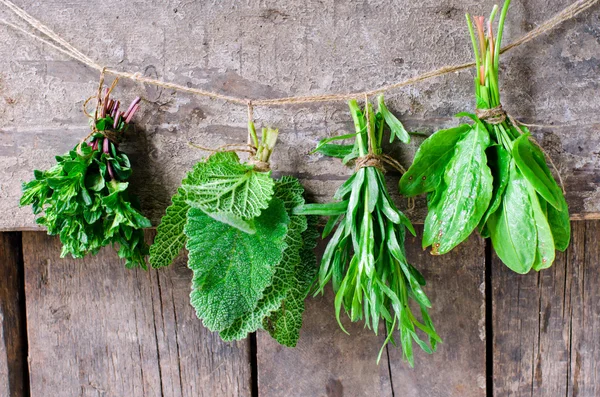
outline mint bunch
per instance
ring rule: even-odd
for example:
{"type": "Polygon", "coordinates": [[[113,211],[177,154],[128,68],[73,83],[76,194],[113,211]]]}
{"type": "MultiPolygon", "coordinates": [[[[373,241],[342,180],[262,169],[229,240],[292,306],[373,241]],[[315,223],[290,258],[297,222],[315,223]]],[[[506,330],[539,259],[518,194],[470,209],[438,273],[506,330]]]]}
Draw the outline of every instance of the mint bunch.
{"type": "Polygon", "coordinates": [[[293,208],[304,204],[304,189],[296,178],[285,176],[275,181],[271,176],[271,172],[260,169],[255,162],[261,165],[268,162],[277,138],[277,130],[265,129],[256,154],[248,163],[242,163],[235,152],[218,152],[195,165],[182,182],[157,230],[157,235],[150,251],[150,264],[156,268],[168,266],[185,246],[188,251],[188,266],[193,272],[191,302],[203,324],[212,331],[219,332],[223,340],[241,339],[260,328],[264,328],[280,343],[287,346],[295,346],[299,336],[305,299],[316,275],[316,260],[313,250],[316,244],[315,220],[292,212],[293,208]]]}
{"type": "Polygon", "coordinates": [[[128,193],[128,180],[132,172],[130,162],[126,154],[119,151],[116,143],[110,140],[107,136],[118,139],[127,131],[131,119],[139,107],[139,97],[133,101],[127,112],[119,112],[119,102],[110,99],[107,92],[100,105],[100,117],[95,124],[97,132],[91,136],[89,143],[83,142],[65,155],[56,157],[57,164],[47,171],[34,170],[35,179],[23,184],[23,195],[20,201],[21,206],[32,205],[34,214],[39,215],[35,222],[46,227],[49,235],[59,235],[62,245],[61,258],[69,254],[76,258],[80,258],[88,254],[95,254],[104,246],[109,244],[118,245],[118,255],[126,261],[125,265],[129,268],[137,266],[146,268],[145,257],[148,253],[148,247],[145,243],[143,229],[151,226],[150,221],[141,214],[138,201],[128,193]]]}

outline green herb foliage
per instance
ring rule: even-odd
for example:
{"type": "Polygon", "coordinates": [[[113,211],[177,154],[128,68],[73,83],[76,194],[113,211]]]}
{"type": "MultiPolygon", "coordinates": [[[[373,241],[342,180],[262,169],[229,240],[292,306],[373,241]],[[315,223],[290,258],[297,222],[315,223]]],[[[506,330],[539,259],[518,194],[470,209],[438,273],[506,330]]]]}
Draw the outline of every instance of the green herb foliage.
{"type": "MultiPolygon", "coordinates": [[[[322,291],[331,280],[335,294],[335,309],[338,322],[343,329],[340,317],[343,308],[352,321],[362,321],[377,334],[381,322],[387,327],[387,337],[378,359],[389,341],[395,343],[394,332],[397,327],[404,358],[413,366],[413,340],[427,353],[434,351],[440,339],[435,330],[427,311],[430,303],[422,288],[425,284],[424,278],[407,260],[404,245],[406,228],[414,234],[412,226],[406,216],[396,208],[388,193],[382,170],[374,166],[367,166],[359,169],[339,188],[334,197],[338,202],[323,204],[307,204],[297,209],[294,213],[329,216],[329,220],[324,229],[323,237],[333,233],[325,251],[320,265],[318,291],[322,291]],[[414,305],[420,308],[422,320],[418,320],[413,312],[414,305]],[[428,339],[428,343],[422,340],[418,333],[419,329],[428,339]]],[[[383,105],[383,98],[379,98],[379,110],[376,114],[368,103],[363,113],[355,101],[350,101],[349,106],[355,126],[356,133],[337,137],[341,139],[355,138],[354,145],[347,155],[355,157],[380,156],[384,125],[390,126],[392,140],[396,137],[408,142],[408,136],[401,124],[383,105]]],[[[324,151],[321,143],[316,149],[326,155],[332,151],[331,145],[324,151]]]]}
{"type": "MultiPolygon", "coordinates": [[[[295,346],[299,337],[305,299],[316,276],[316,260],[313,251],[315,244],[315,219],[292,213],[293,208],[304,204],[303,188],[296,178],[286,176],[274,181],[269,173],[255,168],[254,162],[242,163],[235,152],[217,152],[204,161],[198,162],[182,182],[158,228],[156,238],[150,250],[150,264],[156,268],[168,266],[185,246],[188,251],[188,267],[193,271],[191,303],[207,328],[216,332],[226,341],[240,339],[263,327],[280,343],[287,346],[295,346]]],[[[250,135],[258,147],[255,160],[267,163],[276,141],[277,131],[265,128],[260,145],[255,137],[254,126],[250,124],[250,135]]]]}
{"type": "MultiPolygon", "coordinates": [[[[555,249],[565,251],[571,238],[568,209],[563,192],[556,182],[546,163],[545,156],[536,144],[531,141],[529,131],[509,117],[501,114],[494,120],[489,116],[480,118],[474,114],[460,113],[474,120],[474,125],[465,124],[453,129],[438,131],[425,140],[417,152],[413,164],[400,180],[400,193],[410,196],[427,193],[429,212],[425,222],[423,247],[432,246],[432,254],[444,254],[466,239],[477,228],[484,237],[490,237],[496,253],[507,266],[519,274],[550,267],[555,257],[555,249]]],[[[510,1],[506,0],[501,12],[497,37],[492,36],[490,21],[486,35],[483,17],[475,17],[476,32],[468,14],[467,20],[474,48],[477,70],[475,86],[478,111],[498,108],[500,104],[498,84],[498,69],[503,27],[510,1]]],[[[489,18],[493,21],[498,10],[497,5],[489,18]]]]}
{"type": "Polygon", "coordinates": [[[139,98],[135,99],[127,113],[119,112],[117,102],[109,98],[107,93],[100,105],[101,112],[100,117],[96,122],[96,128],[99,132],[92,136],[89,144],[85,142],[65,155],[56,157],[57,164],[46,171],[34,171],[35,179],[23,184],[23,195],[20,201],[21,206],[32,205],[34,213],[40,216],[35,220],[39,224],[45,226],[49,235],[58,235],[63,245],[61,257],[71,254],[74,258],[80,258],[88,254],[96,254],[101,247],[110,244],[118,246],[118,255],[126,261],[125,265],[129,268],[139,266],[146,269],[145,258],[148,253],[148,248],[144,241],[143,229],[151,226],[150,221],[140,213],[138,201],[129,195],[127,180],[132,172],[128,156],[120,151],[115,143],[106,138],[103,132],[119,138],[128,128],[131,118],[139,106],[139,98]]]}

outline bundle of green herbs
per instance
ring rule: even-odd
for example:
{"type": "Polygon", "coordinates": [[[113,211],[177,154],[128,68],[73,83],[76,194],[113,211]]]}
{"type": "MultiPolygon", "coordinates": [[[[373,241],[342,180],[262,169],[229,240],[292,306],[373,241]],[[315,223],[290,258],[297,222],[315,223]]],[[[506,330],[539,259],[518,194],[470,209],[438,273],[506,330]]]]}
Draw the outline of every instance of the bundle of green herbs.
{"type": "Polygon", "coordinates": [[[413,227],[408,219],[395,205],[388,193],[384,177],[383,163],[394,163],[393,159],[383,154],[381,147],[385,124],[391,129],[391,143],[396,137],[406,143],[410,138],[400,121],[385,107],[383,97],[379,97],[378,113],[374,112],[372,105],[367,102],[363,113],[354,99],[348,103],[355,127],[355,133],[322,140],[315,151],[334,157],[344,158],[344,163],[356,158],[357,168],[352,176],[340,186],[335,195],[336,202],[324,204],[306,204],[294,211],[298,214],[329,216],[329,220],[323,230],[323,238],[333,233],[322,258],[318,280],[318,292],[322,292],[331,280],[335,296],[336,317],[341,328],[345,330],[340,320],[342,306],[353,322],[361,320],[377,334],[382,320],[387,330],[387,337],[378,357],[378,362],[385,347],[389,341],[395,344],[394,331],[398,328],[404,358],[413,366],[413,340],[426,352],[431,353],[441,341],[435,330],[427,310],[431,305],[422,288],[426,284],[423,276],[407,260],[404,245],[406,229],[415,234],[413,227]],[[354,145],[335,145],[330,141],[354,138],[354,145]],[[411,301],[420,309],[422,321],[416,319],[411,306],[411,301]],[[420,329],[428,338],[429,344],[423,341],[416,332],[420,329]]]}
{"type": "Polygon", "coordinates": [[[474,17],[476,30],[468,13],[467,21],[474,49],[477,71],[475,82],[477,109],[475,114],[463,113],[456,116],[469,116],[475,123],[436,132],[423,142],[416,154],[412,165],[400,180],[400,192],[408,197],[428,192],[428,213],[425,223],[423,247],[432,246],[432,254],[445,254],[465,240],[477,227],[483,237],[490,237],[495,251],[504,264],[516,272],[521,273],[547,268],[553,263],[556,249],[563,251],[567,248],[570,238],[570,228],[568,208],[561,188],[556,182],[546,163],[545,155],[530,138],[530,132],[503,111],[500,100],[498,78],[500,51],[504,23],[510,2],[506,0],[500,14],[497,37],[493,37],[492,24],[499,8],[494,6],[488,22],[486,35],[483,17],[474,17]]]}
{"type": "Polygon", "coordinates": [[[317,269],[314,249],[317,237],[315,218],[291,213],[292,209],[304,203],[304,189],[297,179],[289,176],[274,180],[267,166],[277,138],[278,130],[262,129],[262,140],[260,144],[253,125],[250,121],[249,134],[256,151],[247,162],[241,162],[237,154],[231,151],[217,152],[196,164],[183,180],[158,228],[156,237],[150,251],[150,263],[155,268],[168,266],[185,246],[188,252],[188,266],[193,272],[191,303],[207,328],[220,334],[225,341],[241,339],[260,328],[266,329],[274,339],[285,346],[295,346],[299,337],[305,299],[316,276],[317,269]]]}
{"type": "Polygon", "coordinates": [[[23,195],[20,201],[21,206],[32,205],[34,214],[39,215],[35,222],[46,227],[49,235],[58,235],[63,245],[61,257],[70,254],[75,258],[80,258],[88,254],[96,254],[101,247],[110,244],[118,246],[118,255],[126,261],[125,265],[129,268],[137,266],[146,268],[145,258],[148,253],[148,247],[145,243],[143,229],[151,226],[150,221],[141,214],[139,204],[136,198],[129,194],[127,180],[132,173],[130,162],[126,154],[119,151],[117,143],[129,128],[131,120],[140,106],[140,97],[136,98],[125,111],[120,110],[120,102],[110,98],[110,90],[107,89],[104,96],[100,97],[96,115],[91,120],[91,127],[97,132],[89,137],[89,142],[83,142],[65,155],[56,157],[57,164],[46,171],[34,170],[35,179],[23,184],[23,195]]]}

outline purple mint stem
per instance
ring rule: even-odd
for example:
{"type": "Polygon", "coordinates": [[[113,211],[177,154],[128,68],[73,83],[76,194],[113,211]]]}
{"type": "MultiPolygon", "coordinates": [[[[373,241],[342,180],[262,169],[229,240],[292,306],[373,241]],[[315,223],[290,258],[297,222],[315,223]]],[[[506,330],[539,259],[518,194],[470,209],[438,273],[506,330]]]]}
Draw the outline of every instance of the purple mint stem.
{"type": "Polygon", "coordinates": [[[95,152],[98,148],[98,141],[97,139],[95,140],[94,141],[92,145],[92,148],[95,152]]]}
{"type": "Polygon", "coordinates": [[[114,172],[112,166],[110,162],[108,162],[107,165],[108,172],[110,176],[110,178],[114,180],[115,179],[114,172]]]}
{"type": "Polygon", "coordinates": [[[127,118],[132,109],[139,103],[141,99],[140,97],[136,97],[131,103],[128,108],[126,112],[123,115],[124,118],[127,118]]]}
{"type": "Polygon", "coordinates": [[[106,138],[104,138],[103,145],[103,152],[107,154],[109,153],[109,140],[106,138]]]}
{"type": "Polygon", "coordinates": [[[113,129],[117,129],[118,123],[119,125],[119,120],[121,117],[122,116],[122,112],[118,112],[114,119],[113,128],[113,129]]]}
{"type": "Polygon", "coordinates": [[[136,104],[132,110],[129,113],[125,120],[125,123],[129,123],[132,118],[137,110],[139,109],[140,105],[141,104],[136,104]]]}
{"type": "Polygon", "coordinates": [[[120,101],[116,101],[113,108],[112,113],[113,120],[116,116],[120,105],[120,101]]]}
{"type": "Polygon", "coordinates": [[[107,112],[109,114],[111,114],[113,109],[114,103],[115,103],[113,99],[111,99],[108,101],[107,112]]]}

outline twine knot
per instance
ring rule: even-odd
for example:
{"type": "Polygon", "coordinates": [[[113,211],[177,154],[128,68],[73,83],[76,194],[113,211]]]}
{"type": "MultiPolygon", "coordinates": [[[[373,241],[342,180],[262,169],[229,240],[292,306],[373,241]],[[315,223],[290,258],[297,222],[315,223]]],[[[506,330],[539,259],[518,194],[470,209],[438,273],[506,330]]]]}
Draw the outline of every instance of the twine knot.
{"type": "Polygon", "coordinates": [[[487,109],[476,109],[475,112],[477,118],[490,124],[495,125],[503,123],[507,119],[507,114],[504,110],[501,104],[493,108],[487,109]]]}
{"type": "Polygon", "coordinates": [[[366,155],[358,158],[357,158],[355,162],[355,172],[362,168],[369,167],[373,167],[378,169],[385,174],[386,170],[384,164],[383,155],[378,155],[370,153],[366,155]]]}

